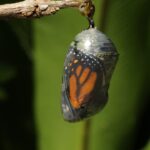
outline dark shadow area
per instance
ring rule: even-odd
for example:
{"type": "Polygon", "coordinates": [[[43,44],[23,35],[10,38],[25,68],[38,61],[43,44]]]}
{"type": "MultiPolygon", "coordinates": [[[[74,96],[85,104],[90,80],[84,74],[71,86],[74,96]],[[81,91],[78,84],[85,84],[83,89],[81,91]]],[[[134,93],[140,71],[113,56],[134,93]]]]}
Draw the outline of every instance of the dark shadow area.
{"type": "MultiPolygon", "coordinates": [[[[8,23],[4,21],[0,21],[0,150],[36,150],[36,137],[34,117],[33,106],[33,65],[31,59],[29,59],[20,43],[19,39],[8,23]]],[[[27,25],[27,35],[31,36],[31,24],[30,21],[27,25]]],[[[28,39],[24,39],[28,37],[21,37],[25,40],[31,39],[31,37],[28,39]]],[[[21,24],[21,20],[19,23],[21,24]]]]}
{"type": "Polygon", "coordinates": [[[150,112],[150,91],[146,90],[147,89],[149,88],[147,87],[144,88],[145,90],[142,95],[140,101],[141,105],[139,109],[139,113],[137,121],[137,125],[135,129],[136,129],[135,135],[135,139],[134,150],[140,150],[145,147],[145,144],[146,146],[150,138],[150,116],[149,118],[150,112]]]}
{"type": "Polygon", "coordinates": [[[145,1],[145,3],[142,3],[140,11],[138,12],[137,25],[135,28],[136,28],[137,32],[136,31],[137,36],[140,40],[141,44],[141,55],[144,54],[145,56],[145,58],[143,60],[143,67],[145,67],[145,82],[141,90],[141,95],[139,98],[139,112],[137,120],[137,125],[135,128],[135,139],[134,150],[140,150],[144,148],[147,144],[150,139],[150,91],[149,86],[150,82],[149,73],[149,68],[148,70],[150,64],[149,59],[149,50],[147,46],[149,33],[149,23],[150,15],[148,6],[150,5],[150,1],[145,1]]]}

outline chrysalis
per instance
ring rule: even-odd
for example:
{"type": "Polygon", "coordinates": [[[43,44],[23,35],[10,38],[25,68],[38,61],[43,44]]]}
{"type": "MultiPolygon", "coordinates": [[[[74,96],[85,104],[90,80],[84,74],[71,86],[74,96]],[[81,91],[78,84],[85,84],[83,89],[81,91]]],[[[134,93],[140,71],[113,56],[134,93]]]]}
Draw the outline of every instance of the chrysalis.
{"type": "Polygon", "coordinates": [[[63,115],[65,120],[72,122],[78,121],[89,117],[93,115],[102,109],[106,103],[108,99],[108,91],[110,80],[116,64],[118,58],[118,54],[113,44],[109,38],[104,34],[95,28],[90,28],[83,31],[76,36],[74,40],[71,44],[64,64],[64,71],[62,87],[62,109],[63,115]]]}

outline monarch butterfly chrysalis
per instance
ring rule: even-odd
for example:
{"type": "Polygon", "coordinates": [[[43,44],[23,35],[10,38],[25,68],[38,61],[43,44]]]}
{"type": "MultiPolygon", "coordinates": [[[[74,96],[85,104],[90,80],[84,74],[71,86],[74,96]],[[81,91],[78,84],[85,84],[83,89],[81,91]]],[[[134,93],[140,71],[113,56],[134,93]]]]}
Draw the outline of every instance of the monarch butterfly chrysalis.
{"type": "Polygon", "coordinates": [[[90,28],[83,31],[76,36],[74,41],[71,43],[64,65],[64,71],[62,87],[62,109],[63,115],[65,120],[72,122],[78,121],[84,119],[93,115],[103,108],[106,103],[108,99],[108,93],[109,83],[116,64],[118,58],[118,54],[111,40],[107,38],[104,34],[95,28],[90,28]]]}

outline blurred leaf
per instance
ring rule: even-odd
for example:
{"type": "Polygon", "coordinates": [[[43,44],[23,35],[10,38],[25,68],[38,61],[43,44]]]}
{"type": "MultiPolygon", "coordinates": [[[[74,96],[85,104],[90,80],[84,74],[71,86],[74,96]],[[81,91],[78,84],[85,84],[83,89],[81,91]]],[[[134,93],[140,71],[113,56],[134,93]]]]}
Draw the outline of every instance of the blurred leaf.
{"type": "Polygon", "coordinates": [[[80,25],[85,22],[81,16],[81,23],[79,25],[78,20],[74,20],[70,21],[72,14],[76,18],[81,15],[76,12],[77,11],[70,9],[72,10],[65,10],[61,11],[53,16],[34,21],[35,27],[35,47],[34,45],[35,55],[35,97],[36,101],[35,106],[35,112],[37,121],[39,137],[38,143],[39,147],[39,150],[55,149],[58,150],[70,150],[70,148],[73,150],[79,150],[81,146],[82,142],[82,123],[72,124],[66,123],[63,119],[61,113],[60,103],[61,97],[61,81],[63,68],[63,64],[66,52],[67,52],[69,45],[75,34],[79,32],[82,26],[80,25]]]}

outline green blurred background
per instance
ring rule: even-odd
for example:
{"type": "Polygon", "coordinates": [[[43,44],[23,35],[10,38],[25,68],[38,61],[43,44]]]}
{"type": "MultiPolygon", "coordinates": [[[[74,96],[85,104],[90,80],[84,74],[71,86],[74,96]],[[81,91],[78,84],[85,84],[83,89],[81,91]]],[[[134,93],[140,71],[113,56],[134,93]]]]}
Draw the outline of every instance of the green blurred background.
{"type": "MultiPolygon", "coordinates": [[[[80,15],[77,9],[64,9],[52,16],[42,18],[33,20],[1,20],[0,23],[0,150],[150,150],[150,87],[149,89],[150,81],[150,13],[149,8],[150,4],[150,0],[94,0],[96,11],[94,19],[96,25],[112,39],[116,46],[120,55],[119,60],[112,78],[109,91],[109,101],[105,108],[100,113],[93,117],[87,122],[83,121],[78,123],[68,123],[63,120],[60,107],[61,97],[61,83],[64,59],[69,47],[70,42],[74,39],[75,35],[80,32],[88,26],[86,19],[80,15]]],[[[3,0],[0,3],[6,3],[9,1],[3,0]]]]}

